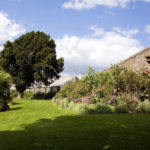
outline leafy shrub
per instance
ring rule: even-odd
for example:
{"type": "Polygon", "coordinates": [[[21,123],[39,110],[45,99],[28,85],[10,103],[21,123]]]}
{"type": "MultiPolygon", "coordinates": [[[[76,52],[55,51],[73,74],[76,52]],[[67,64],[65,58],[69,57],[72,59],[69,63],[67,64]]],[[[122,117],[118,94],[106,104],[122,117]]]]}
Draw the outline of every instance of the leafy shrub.
{"type": "Polygon", "coordinates": [[[134,95],[132,93],[128,93],[124,92],[125,93],[118,93],[118,95],[116,97],[117,103],[116,101],[117,106],[121,106],[125,105],[130,101],[131,101],[134,95]]]}
{"type": "Polygon", "coordinates": [[[96,108],[95,113],[112,113],[112,109],[109,105],[103,104],[96,104],[96,108]]]}
{"type": "MultiPolygon", "coordinates": [[[[64,106],[63,101],[60,100],[65,98],[69,99],[68,109],[74,110],[78,112],[80,111],[79,109],[81,108],[81,112],[82,114],[87,113],[112,113],[112,108],[114,108],[114,111],[119,113],[134,112],[137,107],[140,100],[145,100],[146,98],[150,99],[150,79],[146,77],[142,76],[142,74],[133,71],[121,66],[112,66],[108,71],[97,73],[91,68],[89,68],[87,75],[84,75],[81,79],[81,80],[75,83],[71,83],[62,88],[55,98],[58,99],[56,103],[59,105],[63,104],[64,106]],[[69,102],[72,101],[71,103],[69,102]]],[[[144,106],[143,112],[144,111],[148,113],[149,106],[144,106]]],[[[142,103],[140,108],[138,109],[142,109],[142,103]]]]}
{"type": "Polygon", "coordinates": [[[33,99],[33,95],[34,95],[32,91],[25,91],[23,94],[23,98],[27,100],[29,100],[33,99]]]}
{"type": "Polygon", "coordinates": [[[79,103],[74,105],[72,110],[78,113],[79,114],[87,114],[88,112],[88,104],[86,103],[79,103]]]}
{"type": "Polygon", "coordinates": [[[136,112],[141,113],[148,113],[149,115],[150,111],[150,101],[148,100],[143,101],[145,102],[140,102],[136,108],[135,109],[136,112]]]}
{"type": "Polygon", "coordinates": [[[11,92],[11,96],[12,98],[16,98],[18,95],[18,94],[17,90],[12,90],[11,92]]]}
{"type": "Polygon", "coordinates": [[[45,94],[40,92],[38,92],[33,95],[33,99],[45,99],[45,94]]]}
{"type": "Polygon", "coordinates": [[[125,93],[135,92],[139,93],[143,84],[144,80],[144,78],[141,74],[134,71],[133,71],[121,66],[112,66],[111,71],[110,71],[113,77],[113,82],[114,90],[115,88],[114,94],[117,94],[119,92],[127,92],[125,93]]]}
{"type": "Polygon", "coordinates": [[[53,98],[52,101],[53,102],[58,105],[60,105],[61,101],[61,99],[57,98],[53,98]]]}
{"type": "Polygon", "coordinates": [[[128,111],[127,106],[115,106],[114,111],[116,113],[128,113],[128,111]]]}
{"type": "Polygon", "coordinates": [[[56,94],[56,92],[51,91],[47,93],[45,93],[37,92],[37,93],[33,95],[33,99],[52,99],[56,94]]]}
{"type": "Polygon", "coordinates": [[[147,100],[145,99],[150,99],[150,78],[145,77],[142,84],[140,94],[140,96],[139,96],[142,101],[147,100]]]}
{"type": "Polygon", "coordinates": [[[74,105],[78,105],[76,104],[72,101],[69,103],[68,110],[72,110],[73,112],[73,108],[76,106],[74,105]]]}
{"type": "Polygon", "coordinates": [[[90,96],[93,101],[93,104],[95,99],[95,102],[102,102],[107,103],[108,98],[112,95],[113,89],[111,85],[106,85],[106,84],[102,86],[99,86],[95,88],[92,89],[91,96],[90,96]]]}
{"type": "Polygon", "coordinates": [[[73,99],[71,100],[87,96],[88,93],[90,93],[91,89],[89,85],[90,84],[85,83],[78,81],[80,82],[70,83],[68,84],[60,90],[60,91],[56,96],[56,98],[65,98],[65,97],[69,99],[73,99]]]}
{"type": "Polygon", "coordinates": [[[53,91],[51,91],[45,94],[45,99],[51,99],[55,96],[57,92],[53,91]]]}
{"type": "Polygon", "coordinates": [[[88,113],[91,114],[97,113],[96,110],[97,112],[97,108],[96,104],[89,104],[88,107],[88,113]]]}
{"type": "Polygon", "coordinates": [[[69,83],[67,84],[62,88],[61,89],[56,95],[56,98],[64,98],[69,97],[69,94],[72,93],[73,89],[77,83],[69,83]]]}
{"type": "Polygon", "coordinates": [[[89,84],[91,88],[92,87],[93,88],[98,86],[99,84],[99,73],[96,73],[90,66],[87,73],[87,74],[82,77],[81,82],[89,84]]]}
{"type": "Polygon", "coordinates": [[[90,66],[86,75],[85,75],[81,78],[81,82],[87,83],[93,88],[100,86],[111,84],[112,86],[113,82],[113,78],[110,72],[109,71],[98,73],[100,72],[95,72],[90,66]]]}
{"type": "Polygon", "coordinates": [[[77,103],[81,103],[81,102],[89,104],[91,103],[91,100],[87,97],[84,97],[80,98],[75,99],[75,101],[73,102],[77,103]]]}
{"type": "Polygon", "coordinates": [[[64,109],[67,109],[69,106],[69,102],[70,102],[66,97],[64,100],[63,98],[60,102],[60,106],[64,109]]]}
{"type": "Polygon", "coordinates": [[[0,66],[0,111],[5,111],[9,109],[8,102],[12,101],[11,100],[10,91],[11,82],[11,78],[9,74],[7,74],[0,66]]]}
{"type": "Polygon", "coordinates": [[[138,101],[131,101],[127,102],[127,107],[130,112],[134,112],[136,107],[138,106],[138,101]]]}
{"type": "Polygon", "coordinates": [[[104,104],[106,105],[102,104],[92,104],[82,103],[78,103],[70,102],[68,106],[69,106],[68,109],[71,110],[80,114],[93,114],[108,113],[112,113],[112,108],[108,105],[104,104]]]}

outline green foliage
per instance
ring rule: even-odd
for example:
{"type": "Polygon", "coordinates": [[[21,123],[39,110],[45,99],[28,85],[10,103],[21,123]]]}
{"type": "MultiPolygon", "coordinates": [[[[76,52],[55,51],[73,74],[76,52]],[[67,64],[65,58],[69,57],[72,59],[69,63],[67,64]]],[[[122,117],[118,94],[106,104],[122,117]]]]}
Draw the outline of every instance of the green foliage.
{"type": "Polygon", "coordinates": [[[128,113],[128,110],[126,105],[122,106],[115,106],[114,108],[114,112],[117,113],[128,113]]]}
{"type": "Polygon", "coordinates": [[[89,84],[92,88],[98,86],[99,78],[99,74],[94,71],[90,66],[87,73],[87,74],[82,77],[81,82],[83,82],[89,84]]]}
{"type": "Polygon", "coordinates": [[[23,95],[23,98],[27,100],[29,100],[33,99],[33,97],[34,93],[31,91],[25,91],[23,95]]]}
{"type": "Polygon", "coordinates": [[[8,101],[9,103],[11,99],[10,93],[11,79],[10,75],[8,74],[0,67],[0,111],[4,111],[9,109],[8,104],[7,106],[8,101]]]}
{"type": "Polygon", "coordinates": [[[113,82],[113,78],[110,72],[106,72],[98,73],[94,71],[91,67],[89,67],[88,72],[88,73],[81,78],[81,82],[87,83],[93,88],[95,88],[99,86],[103,86],[107,84],[111,84],[111,86],[113,82]]]}
{"type": "Polygon", "coordinates": [[[47,93],[44,93],[38,92],[34,94],[32,99],[43,99],[41,100],[47,99],[51,99],[55,96],[57,92],[51,91],[47,93]]]}
{"type": "Polygon", "coordinates": [[[77,103],[79,104],[75,104],[72,110],[77,113],[80,114],[87,114],[88,112],[88,104],[86,103],[77,103]]]}
{"type": "Polygon", "coordinates": [[[90,96],[93,102],[93,103],[102,102],[107,103],[108,100],[111,96],[113,92],[113,87],[112,86],[108,84],[109,85],[105,84],[107,85],[102,85],[92,89],[91,95],[90,96]]]}
{"type": "Polygon", "coordinates": [[[141,89],[140,96],[139,96],[142,101],[147,100],[145,99],[150,99],[150,78],[148,77],[149,78],[145,77],[143,81],[143,83],[141,87],[141,89]]]}
{"type": "Polygon", "coordinates": [[[16,98],[18,95],[18,94],[17,90],[12,90],[11,92],[11,96],[12,98],[16,98]]]}
{"type": "MultiPolygon", "coordinates": [[[[150,79],[146,77],[142,76],[142,74],[133,71],[121,66],[112,66],[111,69],[105,72],[97,73],[91,68],[89,68],[87,75],[84,75],[81,80],[75,83],[71,83],[62,88],[58,94],[57,93],[56,99],[59,99],[56,104],[60,105],[61,101],[62,98],[66,98],[73,102],[70,102],[72,103],[68,105],[69,109],[74,110],[78,112],[81,110],[78,109],[81,109],[82,114],[87,113],[110,113],[112,112],[112,108],[115,108],[114,112],[119,113],[125,113],[127,112],[134,113],[140,101],[141,100],[150,99],[150,79]],[[83,104],[83,103],[87,103],[88,104],[83,104]]],[[[147,111],[145,110],[145,112],[149,112],[147,111]]],[[[145,109],[149,108],[146,107],[145,109]]]]}
{"type": "Polygon", "coordinates": [[[134,94],[130,93],[119,93],[116,97],[117,105],[119,106],[123,106],[127,104],[128,102],[132,101],[132,98],[136,97],[132,95],[134,94]]]}
{"type": "Polygon", "coordinates": [[[112,66],[111,71],[110,71],[113,77],[113,84],[115,91],[114,89],[114,94],[116,94],[122,92],[130,93],[131,92],[138,92],[136,93],[140,92],[141,88],[143,84],[144,78],[140,73],[137,73],[124,67],[116,66],[112,66]]]}
{"type": "Polygon", "coordinates": [[[134,112],[136,108],[138,105],[138,101],[129,101],[129,103],[128,101],[126,105],[127,107],[130,112],[134,112]]]}
{"type": "Polygon", "coordinates": [[[66,87],[61,88],[60,92],[56,95],[56,98],[65,98],[65,97],[69,99],[73,99],[71,100],[79,98],[86,96],[89,92],[90,94],[91,88],[88,83],[81,82],[79,81],[80,82],[70,83],[65,86],[66,87]]]}
{"type": "Polygon", "coordinates": [[[110,71],[105,71],[107,72],[103,72],[99,73],[99,85],[103,86],[104,85],[113,85],[113,77],[110,71]]]}
{"type": "Polygon", "coordinates": [[[96,104],[96,108],[95,112],[98,113],[112,113],[112,109],[109,105],[103,104],[96,104]]]}
{"type": "Polygon", "coordinates": [[[112,113],[112,109],[109,105],[97,103],[98,104],[94,104],[80,103],[75,103],[71,102],[69,105],[68,109],[78,113],[79,114],[101,114],[108,113],[112,113]]]}
{"type": "Polygon", "coordinates": [[[56,52],[55,48],[56,48],[55,42],[54,41],[50,36],[45,34],[45,33],[39,31],[35,32],[33,31],[23,35],[14,41],[13,42],[7,41],[2,52],[0,54],[0,63],[3,68],[12,76],[14,84],[16,85],[16,89],[22,94],[25,90],[26,88],[31,86],[31,84],[35,81],[39,82],[40,81],[44,83],[46,85],[50,84],[52,82],[53,78],[59,78],[59,73],[63,70],[64,62],[63,58],[57,59],[56,52]]]}
{"type": "Polygon", "coordinates": [[[136,107],[135,111],[139,113],[146,113],[150,114],[150,101],[148,100],[143,101],[145,102],[139,102],[138,106],[136,107]]]}
{"type": "Polygon", "coordinates": [[[78,105],[76,104],[72,101],[71,101],[68,106],[68,110],[74,110],[72,109],[76,106],[74,105],[78,105]]]}
{"type": "Polygon", "coordinates": [[[69,83],[67,84],[62,88],[61,89],[56,95],[56,98],[62,98],[69,97],[70,93],[72,93],[74,88],[75,87],[77,83],[69,83]]]}
{"type": "Polygon", "coordinates": [[[69,107],[69,103],[70,101],[66,98],[64,99],[62,99],[60,103],[60,105],[63,109],[67,109],[69,107]]]}

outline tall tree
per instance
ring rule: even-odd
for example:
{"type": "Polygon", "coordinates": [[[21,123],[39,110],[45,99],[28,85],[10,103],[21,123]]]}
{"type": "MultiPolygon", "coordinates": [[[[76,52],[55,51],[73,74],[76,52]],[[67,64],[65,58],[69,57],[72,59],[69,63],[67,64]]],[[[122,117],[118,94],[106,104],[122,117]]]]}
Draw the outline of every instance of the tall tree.
{"type": "Polygon", "coordinates": [[[6,73],[0,66],[0,111],[5,111],[9,109],[8,102],[10,102],[11,99],[10,94],[11,77],[8,73],[6,73]]]}
{"type": "Polygon", "coordinates": [[[48,35],[43,32],[38,31],[36,32],[32,31],[23,35],[17,39],[13,42],[7,41],[0,55],[0,63],[3,68],[11,75],[14,83],[18,92],[19,92],[21,97],[23,96],[23,92],[27,89],[26,88],[30,87],[32,83],[37,82],[41,82],[47,85],[52,83],[54,79],[60,78],[59,77],[59,73],[63,71],[64,62],[63,58],[61,58],[57,59],[56,54],[56,52],[55,47],[56,49],[55,41],[48,35]]]}

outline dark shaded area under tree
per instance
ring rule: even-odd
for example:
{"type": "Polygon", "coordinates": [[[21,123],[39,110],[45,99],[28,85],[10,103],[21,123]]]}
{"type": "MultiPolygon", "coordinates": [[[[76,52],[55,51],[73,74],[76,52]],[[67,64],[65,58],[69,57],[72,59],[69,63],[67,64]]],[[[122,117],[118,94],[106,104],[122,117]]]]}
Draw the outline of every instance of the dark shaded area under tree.
{"type": "Polygon", "coordinates": [[[141,114],[137,115],[131,114],[132,115],[124,114],[117,115],[94,115],[66,116],[58,117],[53,120],[43,118],[34,123],[27,126],[22,125],[23,130],[13,131],[0,131],[0,150],[99,150],[103,149],[120,150],[146,150],[150,149],[150,125],[149,127],[150,120],[149,115],[145,115],[141,114]]]}

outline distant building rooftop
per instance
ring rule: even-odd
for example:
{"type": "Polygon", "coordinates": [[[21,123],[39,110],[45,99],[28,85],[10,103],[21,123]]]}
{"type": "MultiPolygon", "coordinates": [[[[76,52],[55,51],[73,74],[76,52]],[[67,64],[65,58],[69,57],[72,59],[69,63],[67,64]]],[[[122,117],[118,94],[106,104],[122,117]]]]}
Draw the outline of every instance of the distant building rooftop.
{"type": "Polygon", "coordinates": [[[54,87],[58,86],[61,87],[70,82],[74,82],[79,80],[78,79],[76,76],[63,76],[65,77],[60,77],[58,80],[54,81],[55,82],[51,84],[50,87],[54,87]]]}

